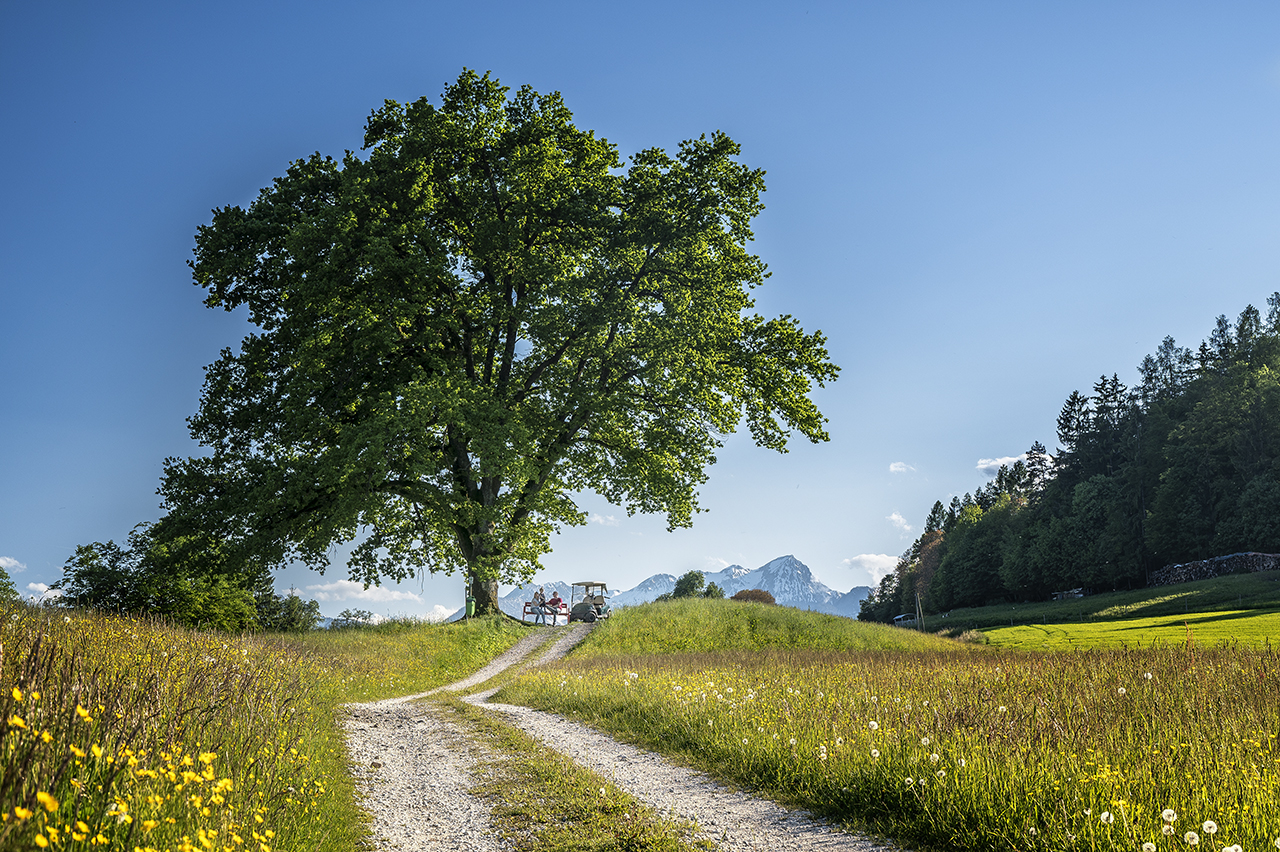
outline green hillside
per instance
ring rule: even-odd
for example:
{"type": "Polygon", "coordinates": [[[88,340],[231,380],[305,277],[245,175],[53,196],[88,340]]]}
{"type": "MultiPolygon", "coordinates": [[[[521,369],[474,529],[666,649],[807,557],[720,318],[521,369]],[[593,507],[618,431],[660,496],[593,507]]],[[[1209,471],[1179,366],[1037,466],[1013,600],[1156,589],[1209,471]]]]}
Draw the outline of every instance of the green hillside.
{"type": "Polygon", "coordinates": [[[838,616],[792,608],[714,599],[690,598],[667,602],[651,603],[617,610],[593,632],[590,638],[575,652],[575,658],[621,655],[635,656],[746,650],[795,649],[818,651],[853,650],[929,651],[951,648],[956,644],[944,638],[877,624],[867,624],[838,616]]]}

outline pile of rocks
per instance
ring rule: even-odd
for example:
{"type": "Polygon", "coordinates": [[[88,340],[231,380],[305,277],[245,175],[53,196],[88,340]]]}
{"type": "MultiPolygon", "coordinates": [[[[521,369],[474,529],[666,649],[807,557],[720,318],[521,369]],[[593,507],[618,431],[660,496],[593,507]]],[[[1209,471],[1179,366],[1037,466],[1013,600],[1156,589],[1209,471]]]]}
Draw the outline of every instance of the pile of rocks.
{"type": "Polygon", "coordinates": [[[1152,573],[1149,586],[1159,586],[1205,579],[1230,574],[1280,570],[1280,554],[1248,553],[1239,553],[1186,563],[1168,565],[1152,573]]]}

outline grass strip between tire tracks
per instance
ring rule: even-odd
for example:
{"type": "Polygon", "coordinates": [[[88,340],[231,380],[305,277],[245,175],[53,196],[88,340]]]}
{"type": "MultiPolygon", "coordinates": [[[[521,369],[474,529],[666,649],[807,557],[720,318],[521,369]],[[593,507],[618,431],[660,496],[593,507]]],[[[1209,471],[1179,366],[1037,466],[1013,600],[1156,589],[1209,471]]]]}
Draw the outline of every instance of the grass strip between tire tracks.
{"type": "Polygon", "coordinates": [[[481,768],[481,780],[472,791],[493,804],[493,820],[501,835],[518,849],[542,852],[689,852],[715,849],[714,844],[693,838],[696,827],[690,823],[668,819],[593,772],[582,767],[489,713],[450,696],[433,699],[454,712],[462,727],[480,740],[491,756],[481,768]]]}

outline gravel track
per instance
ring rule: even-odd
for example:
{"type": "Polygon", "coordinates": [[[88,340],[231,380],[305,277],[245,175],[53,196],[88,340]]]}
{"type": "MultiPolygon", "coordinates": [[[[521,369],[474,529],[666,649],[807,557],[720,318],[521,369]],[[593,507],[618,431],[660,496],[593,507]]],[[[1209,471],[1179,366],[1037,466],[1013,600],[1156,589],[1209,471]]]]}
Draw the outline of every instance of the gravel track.
{"type": "MultiPolygon", "coordinates": [[[[365,805],[374,817],[374,831],[384,848],[466,850],[470,852],[505,852],[511,848],[492,831],[490,807],[467,791],[476,784],[471,772],[481,748],[430,703],[408,703],[442,690],[459,691],[473,687],[530,656],[555,635],[556,640],[534,666],[560,659],[589,633],[592,625],[577,625],[567,630],[536,631],[471,677],[422,694],[351,706],[346,728],[355,777],[365,805]]],[[[841,830],[803,810],[789,810],[772,802],[734,791],[691,769],[674,765],[659,756],[616,741],[585,726],[548,713],[517,706],[487,703],[494,690],[487,690],[465,697],[470,704],[504,715],[505,720],[604,777],[658,811],[697,824],[702,835],[727,852],[786,849],[801,852],[885,852],[897,848],[841,830]]]]}

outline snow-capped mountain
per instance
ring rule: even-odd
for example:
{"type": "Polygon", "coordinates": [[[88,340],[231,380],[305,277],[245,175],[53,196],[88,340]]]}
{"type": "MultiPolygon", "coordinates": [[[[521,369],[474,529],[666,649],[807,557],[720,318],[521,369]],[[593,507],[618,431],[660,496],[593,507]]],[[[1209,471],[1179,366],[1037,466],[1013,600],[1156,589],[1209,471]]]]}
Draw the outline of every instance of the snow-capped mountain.
{"type": "MultiPolygon", "coordinates": [[[[720,571],[704,573],[705,582],[717,584],[729,596],[745,589],[762,589],[771,593],[778,604],[855,617],[861,600],[869,594],[871,588],[864,586],[855,587],[845,594],[831,589],[813,578],[810,569],[793,555],[787,555],[773,560],[754,570],[738,565],[731,565],[720,571]]],[[[676,577],[669,574],[659,574],[650,577],[632,589],[614,594],[610,602],[614,607],[633,605],[650,601],[674,589],[676,577]]]]}
{"type": "MultiPolygon", "coordinates": [[[[762,589],[771,593],[778,604],[851,617],[857,617],[861,602],[872,590],[867,586],[857,586],[846,593],[835,591],[813,578],[810,569],[792,554],[775,559],[756,569],[748,569],[740,565],[731,565],[717,572],[704,572],[705,582],[719,585],[727,597],[746,589],[762,589]]],[[[642,604],[673,591],[677,578],[670,574],[654,574],[630,590],[612,592],[609,596],[610,605],[615,608],[642,604]]],[[[556,590],[566,601],[570,599],[571,584],[555,581],[519,585],[500,597],[499,606],[505,612],[517,618],[522,618],[524,604],[540,586],[548,598],[556,590]]],[[[455,620],[463,615],[460,609],[447,620],[455,620]]]]}
{"type": "Polygon", "coordinates": [[[669,574],[657,574],[648,578],[630,590],[614,593],[610,598],[611,607],[618,607],[634,605],[651,601],[660,595],[673,592],[677,578],[669,574]]]}

